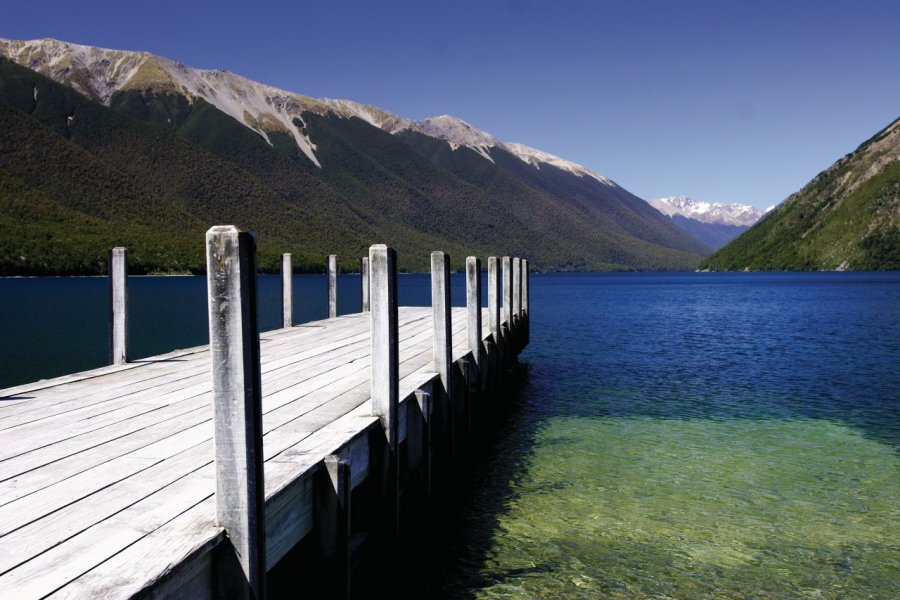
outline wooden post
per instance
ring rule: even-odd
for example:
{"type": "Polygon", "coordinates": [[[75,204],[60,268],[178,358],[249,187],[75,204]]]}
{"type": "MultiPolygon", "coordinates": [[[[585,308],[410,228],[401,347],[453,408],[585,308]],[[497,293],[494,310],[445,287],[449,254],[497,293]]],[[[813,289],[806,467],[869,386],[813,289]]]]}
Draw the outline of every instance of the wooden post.
{"type": "Polygon", "coordinates": [[[523,259],[521,264],[522,274],[522,311],[527,315],[529,311],[529,275],[528,260],[523,259]]]}
{"type": "Polygon", "coordinates": [[[488,300],[490,329],[493,335],[495,343],[500,344],[501,311],[501,281],[498,271],[498,258],[492,256],[488,258],[488,300]]]}
{"type": "Polygon", "coordinates": [[[337,255],[329,255],[328,260],[328,314],[329,318],[335,318],[337,315],[337,283],[336,279],[337,273],[337,255]]]}
{"type": "Polygon", "coordinates": [[[398,461],[399,427],[399,348],[396,251],[384,245],[372,245],[369,252],[371,305],[370,317],[371,329],[371,397],[373,416],[379,417],[384,431],[387,452],[385,501],[388,507],[390,522],[385,526],[396,538],[399,525],[399,476],[398,461]]]}
{"type": "Polygon", "coordinates": [[[422,471],[422,481],[425,494],[430,494],[431,490],[431,436],[432,398],[431,394],[421,389],[415,391],[416,400],[424,421],[422,425],[422,455],[421,459],[422,471]]]}
{"type": "Polygon", "coordinates": [[[521,308],[521,260],[518,256],[512,259],[512,315],[517,321],[520,316],[521,308]]]}
{"type": "Polygon", "coordinates": [[[433,356],[435,372],[439,374],[445,392],[446,404],[448,408],[448,423],[451,442],[451,453],[455,452],[455,433],[454,426],[456,410],[454,404],[452,374],[452,337],[450,275],[450,260],[448,255],[440,251],[436,251],[431,253],[431,279],[433,323],[433,356]]]}
{"type": "Polygon", "coordinates": [[[108,254],[109,309],[109,360],[111,365],[124,364],[128,361],[128,318],[127,303],[128,299],[127,288],[127,249],[123,247],[115,247],[108,254]]]}
{"type": "Polygon", "coordinates": [[[229,595],[245,598],[264,598],[266,576],[264,494],[261,393],[256,274],[256,240],[252,233],[239,231],[233,226],[215,226],[208,231],[206,237],[213,409],[216,482],[216,518],[218,525],[225,528],[233,550],[220,567],[222,585],[228,587],[229,595]],[[241,569],[229,569],[226,563],[239,564],[241,569]]]}
{"type": "Polygon", "coordinates": [[[502,256],[503,296],[503,322],[511,326],[512,308],[512,278],[510,257],[502,256]]]}
{"type": "Polygon", "coordinates": [[[523,259],[521,265],[522,263],[522,310],[523,314],[524,340],[526,346],[530,341],[530,321],[529,298],[529,280],[530,274],[527,260],[523,259]]]}
{"type": "Polygon", "coordinates": [[[325,560],[327,572],[323,575],[334,582],[334,586],[329,586],[334,598],[350,598],[350,558],[349,547],[351,507],[351,476],[350,463],[336,455],[328,455],[323,460],[323,467],[317,474],[315,502],[315,518],[322,555],[325,560]]]}
{"type": "Polygon", "coordinates": [[[289,253],[284,253],[282,257],[281,273],[282,279],[282,299],[283,327],[286,328],[293,326],[293,320],[292,315],[293,311],[292,290],[292,255],[289,253]]]}
{"type": "Polygon", "coordinates": [[[481,273],[481,262],[477,257],[471,256],[466,258],[467,322],[468,344],[479,373],[484,365],[482,338],[482,312],[481,273]]]}
{"type": "Polygon", "coordinates": [[[361,257],[360,262],[361,290],[361,312],[369,312],[370,308],[369,274],[369,261],[368,257],[361,257]]]}

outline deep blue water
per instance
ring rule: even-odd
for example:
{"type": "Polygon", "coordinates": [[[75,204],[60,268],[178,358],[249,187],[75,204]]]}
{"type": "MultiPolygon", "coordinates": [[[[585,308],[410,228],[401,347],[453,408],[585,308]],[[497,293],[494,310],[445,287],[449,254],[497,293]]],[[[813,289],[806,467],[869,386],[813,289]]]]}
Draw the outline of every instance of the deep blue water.
{"type": "MultiPolygon", "coordinates": [[[[531,344],[522,355],[528,374],[518,407],[456,504],[460,511],[441,521],[430,545],[417,550],[418,590],[425,597],[544,598],[552,597],[797,598],[891,598],[900,585],[900,273],[686,274],[533,274],[531,280],[531,344]]],[[[0,387],[104,364],[106,357],[105,279],[9,279],[0,281],[0,387]]],[[[144,356],[207,342],[204,278],[131,278],[132,356],[144,356]]],[[[298,277],[295,301],[298,322],[325,317],[325,277],[298,277]]],[[[261,323],[265,330],[279,325],[279,280],[275,277],[260,278],[261,323]]],[[[401,304],[427,304],[431,297],[428,276],[410,275],[399,278],[401,304]]],[[[339,278],[340,313],[358,311],[358,276],[339,278]]],[[[463,302],[463,278],[454,274],[454,305],[463,302]]]]}
{"type": "MultiPolygon", "coordinates": [[[[105,277],[79,278],[0,278],[0,388],[103,366],[108,362],[108,285],[105,277]]],[[[208,343],[206,277],[129,277],[130,359],[136,359],[208,343]]],[[[327,318],[327,280],[325,275],[294,275],[294,324],[327,318]]],[[[263,331],[281,327],[280,275],[263,275],[258,278],[259,322],[263,331]]],[[[399,278],[399,302],[404,305],[428,305],[430,301],[430,280],[427,276],[401,274],[399,278]]],[[[360,311],[360,292],[359,275],[348,274],[338,276],[338,313],[345,314],[360,311]]],[[[465,303],[465,284],[462,275],[453,275],[452,290],[455,306],[465,303]]]]}

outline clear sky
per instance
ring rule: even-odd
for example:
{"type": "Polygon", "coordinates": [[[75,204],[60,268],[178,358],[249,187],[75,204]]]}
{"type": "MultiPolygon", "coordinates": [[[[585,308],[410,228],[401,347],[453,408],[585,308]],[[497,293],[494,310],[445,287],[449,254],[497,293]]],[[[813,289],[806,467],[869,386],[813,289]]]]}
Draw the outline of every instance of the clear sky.
{"type": "Polygon", "coordinates": [[[683,194],[707,201],[738,202],[764,207],[778,202],[900,115],[900,0],[809,1],[769,0],[569,2],[565,0],[458,0],[445,2],[376,0],[209,3],[178,2],[6,1],[0,15],[0,38],[27,39],[46,37],[101,47],[148,51],[201,68],[224,68],[258,81],[314,97],[348,98],[415,119],[450,113],[506,141],[523,143],[585,165],[644,198],[683,194]]]}

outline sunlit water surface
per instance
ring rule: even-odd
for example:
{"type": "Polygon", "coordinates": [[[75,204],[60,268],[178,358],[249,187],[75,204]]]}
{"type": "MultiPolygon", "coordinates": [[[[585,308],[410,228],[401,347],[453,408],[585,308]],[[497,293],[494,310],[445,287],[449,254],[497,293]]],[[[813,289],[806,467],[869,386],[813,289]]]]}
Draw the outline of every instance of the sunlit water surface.
{"type": "Polygon", "coordinates": [[[900,598],[900,274],[552,275],[532,277],[532,340],[522,358],[530,369],[520,408],[458,504],[463,512],[424,555],[421,585],[429,597],[522,598],[900,598]]]}

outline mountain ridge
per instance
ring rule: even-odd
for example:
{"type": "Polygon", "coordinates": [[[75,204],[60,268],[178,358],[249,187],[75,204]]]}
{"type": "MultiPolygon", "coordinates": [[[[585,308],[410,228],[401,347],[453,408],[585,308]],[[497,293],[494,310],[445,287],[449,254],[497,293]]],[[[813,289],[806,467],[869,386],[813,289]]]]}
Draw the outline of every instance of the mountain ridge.
{"type": "Polygon", "coordinates": [[[900,117],[819,174],[738,238],[703,261],[699,268],[708,270],[900,270],[900,117]]]}
{"type": "Polygon", "coordinates": [[[759,220],[767,211],[762,211],[750,205],[735,203],[728,204],[716,202],[712,203],[694,199],[683,195],[678,195],[648,200],[648,203],[658,210],[669,216],[676,214],[705,223],[741,226],[750,227],[759,220]]]}
{"type": "MultiPolygon", "coordinates": [[[[706,251],[644,202],[609,180],[573,163],[536,150],[507,145],[456,118],[445,116],[417,122],[350,100],[318,100],[286,92],[220,71],[203,71],[204,75],[185,84],[160,65],[183,75],[192,68],[149,54],[75,47],[75,60],[65,51],[74,45],[54,41],[22,42],[1,41],[0,55],[10,54],[28,66],[0,58],[0,100],[10,106],[8,132],[35,128],[34,119],[60,137],[56,143],[48,133],[37,157],[22,156],[21,140],[0,147],[0,176],[20,182],[38,196],[67,200],[34,171],[42,153],[57,153],[54,144],[82,148],[117,174],[123,189],[140,189],[128,203],[148,194],[171,198],[169,212],[187,210],[191,231],[214,222],[231,222],[260,233],[261,267],[276,268],[277,249],[293,252],[302,269],[311,268],[325,255],[360,256],[374,239],[396,245],[403,269],[427,269],[427,253],[438,247],[450,252],[457,264],[467,254],[521,254],[538,270],[578,270],[693,269],[706,251]],[[432,136],[439,125],[454,140],[462,130],[472,137],[457,142],[432,136]],[[216,170],[232,184],[222,188],[216,170]],[[216,107],[195,89],[223,105],[216,107]],[[41,71],[60,79],[42,79],[41,71]],[[178,176],[167,178],[162,166],[178,176]]],[[[97,247],[74,240],[66,249],[77,269],[55,268],[52,253],[33,242],[43,230],[54,231],[52,214],[45,213],[40,223],[10,228],[0,272],[97,272],[97,247]]],[[[202,256],[183,233],[173,232],[171,260],[151,259],[149,252],[131,252],[139,271],[203,270],[202,256]]],[[[107,184],[61,163],[57,168],[80,172],[78,209],[94,227],[101,219],[107,240],[117,232],[87,190],[107,184]]],[[[166,232],[165,218],[156,218],[148,224],[166,232]]],[[[0,204],[20,202],[9,194],[0,204]]],[[[137,232],[139,244],[150,235],[137,232]]],[[[344,258],[343,269],[356,266],[344,258]]]]}
{"type": "Polygon", "coordinates": [[[290,133],[299,147],[314,164],[320,167],[312,141],[298,134],[293,119],[301,117],[303,111],[329,110],[345,117],[356,116],[390,133],[412,130],[445,140],[452,145],[470,147],[486,159],[492,160],[484,148],[502,147],[538,169],[541,163],[551,164],[580,176],[590,176],[607,185],[615,185],[611,180],[571,161],[518,143],[506,143],[456,117],[445,115],[430,117],[418,121],[399,116],[374,106],[345,99],[314,98],[257,82],[223,69],[198,69],[149,52],[116,50],[70,43],[49,38],[21,41],[0,38],[0,53],[20,64],[70,86],[107,106],[116,92],[135,90],[149,90],[155,93],[180,93],[202,98],[256,132],[270,143],[268,132],[274,129],[290,133]],[[246,90],[255,91],[255,95],[247,94],[246,90]]]}

